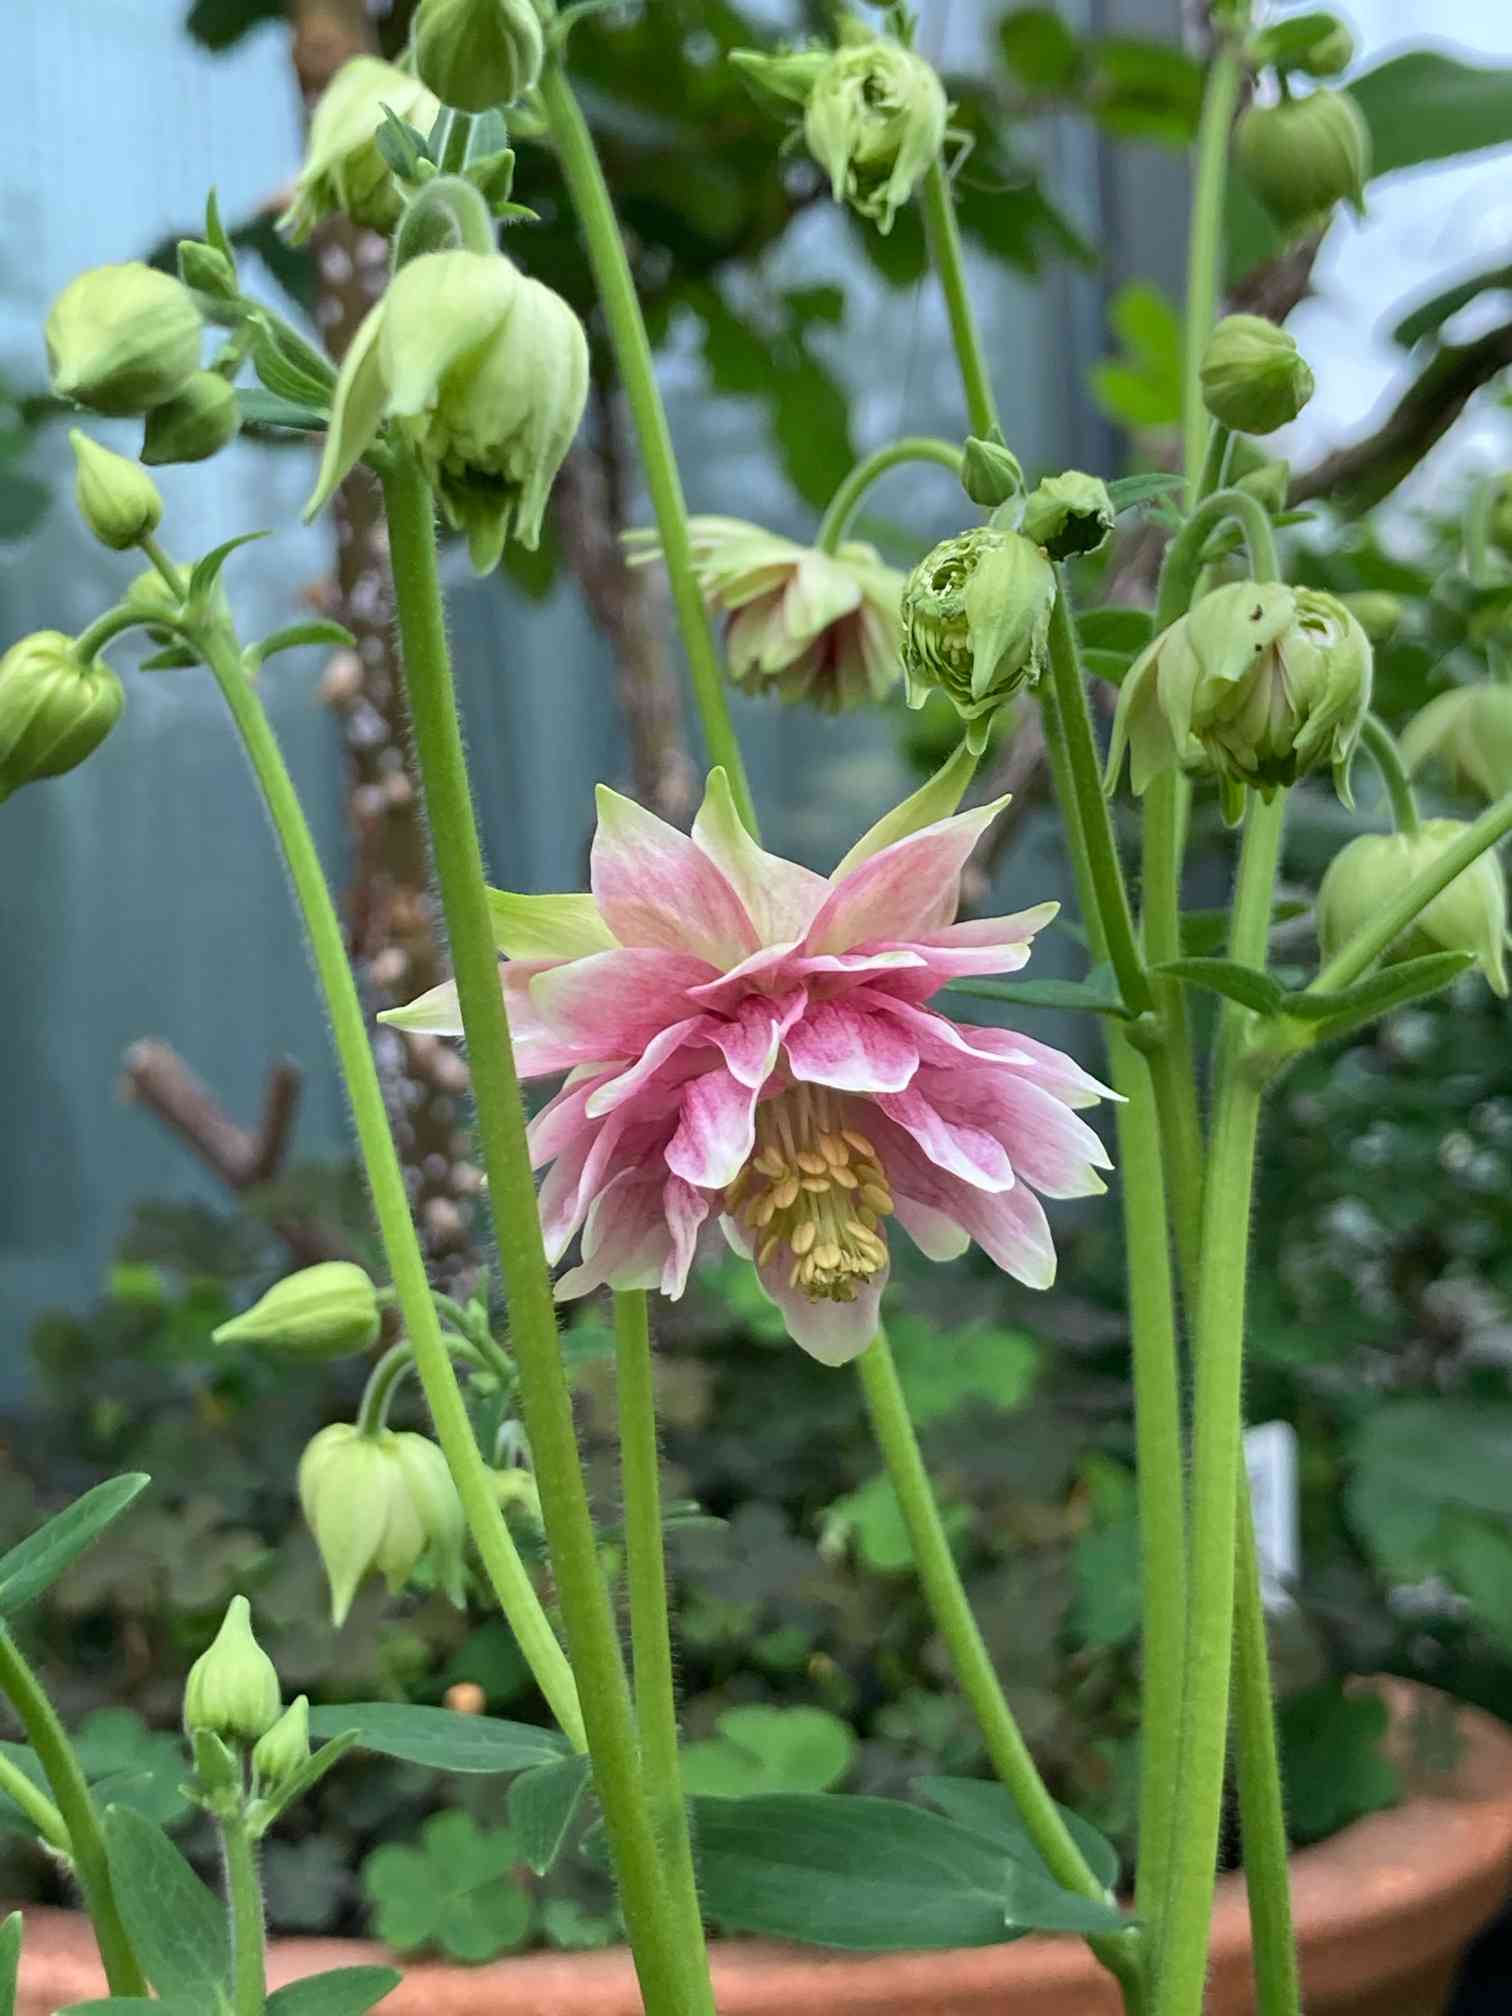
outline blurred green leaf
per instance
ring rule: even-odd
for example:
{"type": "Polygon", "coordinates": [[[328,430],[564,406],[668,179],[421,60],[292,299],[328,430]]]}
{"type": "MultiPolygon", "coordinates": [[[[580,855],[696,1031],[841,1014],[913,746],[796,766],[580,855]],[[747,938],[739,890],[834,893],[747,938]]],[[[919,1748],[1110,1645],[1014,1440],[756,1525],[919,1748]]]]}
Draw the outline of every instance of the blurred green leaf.
{"type": "Polygon", "coordinates": [[[85,1494],[0,1559],[0,1618],[10,1619],[47,1590],[84,1551],[93,1546],[151,1482],[143,1473],[130,1473],[101,1484],[85,1494]]]}
{"type": "Polygon", "coordinates": [[[1430,49],[1406,52],[1351,80],[1349,87],[1372,133],[1372,177],[1423,163],[1446,159],[1507,143],[1512,137],[1512,66],[1494,68],[1471,65],[1430,49]]]}
{"type": "MultiPolygon", "coordinates": [[[[913,1789],[943,1811],[951,1820],[1001,1847],[1004,1853],[1048,1873],[1007,1788],[996,1781],[945,1776],[926,1776],[913,1781],[913,1789]]],[[[1060,1805],[1058,1812],[1098,1881],[1107,1889],[1116,1888],[1120,1874],[1120,1860],[1116,1850],[1097,1828],[1070,1809],[1060,1805]]]]}
{"type": "Polygon", "coordinates": [[[453,1959],[477,1964],[519,1946],[528,1935],[532,1901],[514,1873],[523,1856],[514,1835],[507,1829],[483,1830],[463,1811],[446,1811],[432,1816],[421,1829],[418,1845],[385,1844],[369,1855],[363,1867],[363,1885],[374,1905],[373,1924],[376,1935],[401,1954],[431,1945],[453,1959]]]}
{"type": "Polygon", "coordinates": [[[1013,9],[1000,19],[997,30],[1004,62],[1017,80],[1033,92],[1063,93],[1073,88],[1082,64],[1081,46],[1074,32],[1055,9],[1045,6],[1026,6],[1013,9]]]}
{"type": "Polygon", "coordinates": [[[820,1793],[830,1791],[845,1778],[855,1761],[857,1742],[846,1722],[819,1707],[750,1705],[729,1709],[717,1718],[717,1736],[688,1744],[682,1752],[683,1784],[688,1797],[740,1798],[767,1793],[820,1793]]]}
{"type": "Polygon", "coordinates": [[[1195,139],[1201,113],[1204,75],[1202,66],[1171,42],[1111,36],[1090,44],[1090,71],[1084,87],[1086,101],[1096,120],[1109,132],[1123,139],[1155,141],[1171,147],[1185,147],[1195,139]]]}
{"type": "Polygon", "coordinates": [[[554,1864],[590,1783],[591,1769],[587,1756],[575,1755],[532,1767],[512,1780],[507,1799],[508,1817],[526,1862],[537,1875],[544,1875],[554,1864]]]}
{"type": "Polygon", "coordinates": [[[1119,290],[1109,308],[1109,321],[1123,349],[1120,356],[1092,367],[1091,387],[1095,401],[1110,418],[1133,428],[1177,426],[1181,416],[1183,339],[1179,316],[1167,297],[1151,282],[1130,282],[1119,290]]]}
{"type": "Polygon", "coordinates": [[[1378,1695],[1364,1691],[1346,1692],[1336,1680],[1287,1698],[1279,1705],[1278,1722],[1290,1833],[1298,1844],[1323,1839],[1365,1815],[1392,1805],[1400,1795],[1400,1775],[1383,1749],[1389,1721],[1386,1705],[1378,1695]]]}
{"type": "Polygon", "coordinates": [[[334,1970],[288,1984],[267,1997],[266,2016],[364,2016],[397,1987],[403,1977],[398,1969],[382,1966],[361,1966],[334,1970]]]}
{"type": "Polygon", "coordinates": [[[194,0],[187,17],[186,28],[191,37],[216,53],[224,52],[262,22],[285,19],[284,0],[194,0]]]}
{"type": "Polygon", "coordinates": [[[949,982],[947,992],[1017,1005],[1073,1010],[1128,1017],[1129,1011],[1120,993],[1110,964],[1093,968],[1084,981],[1076,982],[1053,979],[1022,981],[972,980],[949,982]]]}

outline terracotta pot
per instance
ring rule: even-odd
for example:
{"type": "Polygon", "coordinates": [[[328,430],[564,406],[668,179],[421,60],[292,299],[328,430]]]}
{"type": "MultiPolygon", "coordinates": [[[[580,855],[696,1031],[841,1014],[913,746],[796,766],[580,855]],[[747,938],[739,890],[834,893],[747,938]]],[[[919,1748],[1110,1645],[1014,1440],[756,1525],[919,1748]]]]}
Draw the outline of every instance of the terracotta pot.
{"type": "MultiPolygon", "coordinates": [[[[1452,1773],[1417,1780],[1407,1801],[1293,1857],[1294,1902],[1309,2016],[1440,2016],[1464,1946],[1502,1904],[1512,1879],[1512,1731],[1481,1712],[1459,1709],[1461,1749],[1452,1773]]],[[[1033,1937],[999,1947],[872,1957],[824,1954],[755,1941],[718,1942],[712,1959],[719,2016],[1003,2016],[1119,2016],[1118,1994],[1078,1940],[1033,1937]]],[[[582,1955],[534,1954],[467,1969],[431,1963],[414,1964],[380,2011],[392,2016],[641,2016],[629,1955],[618,1951],[582,1955]]],[[[28,1908],[17,2016],[44,2016],[105,1991],[88,1925],[73,1912],[28,1908]]],[[[1219,1882],[1209,2006],[1211,2016],[1253,2016],[1243,1879],[1229,1876],[1219,1882]]],[[[275,1984],[384,1957],[379,1948],[353,1940],[291,1939],[274,1942],[269,1971],[275,1984]]],[[[1396,1681],[1384,1683],[1400,1733],[1416,1700],[1443,1698],[1396,1681]]]]}

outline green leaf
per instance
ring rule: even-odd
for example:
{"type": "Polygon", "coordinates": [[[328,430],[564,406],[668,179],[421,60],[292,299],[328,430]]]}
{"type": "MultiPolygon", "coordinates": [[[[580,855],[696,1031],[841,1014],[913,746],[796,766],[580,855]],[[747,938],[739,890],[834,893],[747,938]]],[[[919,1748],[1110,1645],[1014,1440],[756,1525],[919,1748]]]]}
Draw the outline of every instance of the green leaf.
{"type": "Polygon", "coordinates": [[[313,1737],[333,1737],[353,1730],[361,1748],[429,1768],[466,1774],[495,1774],[524,1770],[569,1755],[567,1740],[554,1731],[483,1716],[465,1715],[446,1709],[381,1702],[320,1707],[311,1711],[310,1726],[313,1737]]]}
{"type": "Polygon", "coordinates": [[[1153,615],[1149,610],[1115,605],[1103,605],[1080,612],[1077,617],[1077,630],[1083,646],[1120,652],[1133,657],[1148,644],[1153,634],[1153,615]]]}
{"type": "Polygon", "coordinates": [[[151,1479],[144,1473],[128,1473],[93,1488],[0,1558],[0,1618],[9,1619],[42,1594],[85,1550],[92,1546],[148,1485],[151,1479]]]}
{"type": "Polygon", "coordinates": [[[683,1784],[688,1797],[741,1798],[770,1792],[819,1793],[831,1790],[848,1774],[855,1760],[857,1744],[849,1726],[838,1717],[818,1707],[749,1705],[727,1710],[717,1718],[718,1736],[687,1745],[682,1756],[683,1784]]]}
{"type": "Polygon", "coordinates": [[[105,1813],[104,1830],[113,1887],[127,1932],[152,1986],[163,1996],[199,1997],[200,2012],[222,2008],[221,1992],[231,1964],[224,1910],[159,1826],[127,1807],[112,1805],[105,1813]]]}
{"type": "MultiPolygon", "coordinates": [[[[1184,489],[1184,479],[1167,473],[1151,472],[1114,479],[1107,487],[1116,512],[1122,513],[1138,505],[1158,499],[1171,498],[1184,489]]],[[[1145,618],[1147,635],[1153,621],[1149,611],[1129,610],[1121,613],[1145,618]]]]}
{"type": "Polygon", "coordinates": [[[219,2016],[227,2007],[222,1997],[210,2011],[204,2002],[190,1997],[172,1995],[160,1998],[110,1997],[69,2005],[56,2016],[141,2016],[141,2012],[152,2012],[152,2016],[219,2016]]]}
{"type": "Polygon", "coordinates": [[[295,624],[279,630],[256,647],[256,655],[259,663],[282,651],[310,646],[355,649],[356,639],[348,629],[335,621],[320,619],[295,624]]]}
{"type": "Polygon", "coordinates": [[[510,1825],[518,1839],[524,1858],[536,1875],[544,1875],[554,1865],[590,1782],[591,1766],[587,1756],[575,1755],[535,1766],[514,1779],[508,1791],[507,1809],[510,1825]]]}
{"type": "Polygon", "coordinates": [[[1154,141],[1174,147],[1186,147],[1195,139],[1201,114],[1204,78],[1202,66],[1168,41],[1109,36],[1091,45],[1092,70],[1086,86],[1086,101],[1099,125],[1121,138],[1154,141]]]}
{"type": "Polygon", "coordinates": [[[1100,1651],[1130,1643],[1140,1628],[1141,1608],[1139,1531],[1134,1519],[1127,1519],[1081,1534],[1072,1555],[1075,1595],[1069,1627],[1085,1646],[1100,1651]]]}
{"type": "Polygon", "coordinates": [[[328,405],[335,380],[334,368],[293,330],[262,312],[254,320],[252,360],[259,379],[267,392],[297,408],[318,412],[328,405]]]}
{"type": "Polygon", "coordinates": [[[265,1834],[282,1813],[307,1795],[358,1743],[357,1731],[347,1728],[322,1743],[298,1770],[252,1806],[257,1835],[265,1834]]]}
{"type": "Polygon", "coordinates": [[[1012,10],[999,21],[998,32],[1002,56],[1009,70],[1028,89],[1035,92],[1063,93],[1073,88],[1082,64],[1082,52],[1077,37],[1058,12],[1046,6],[1025,6],[1012,10]]]}
{"type": "Polygon", "coordinates": [[[237,536],[224,542],[197,561],[191,573],[188,589],[188,601],[193,602],[206,596],[212,591],[227,560],[238,548],[271,535],[265,531],[254,531],[237,536]]]}
{"type": "Polygon", "coordinates": [[[1512,265],[1499,265],[1464,280],[1422,302],[1401,319],[1391,332],[1393,340],[1404,348],[1412,348],[1426,336],[1437,333],[1452,316],[1482,293],[1512,289],[1512,265]]]}
{"type": "Polygon", "coordinates": [[[1089,377],[1094,398],[1103,411],[1119,423],[1135,428],[1154,428],[1178,425],[1182,408],[1182,367],[1183,339],[1180,319],[1168,298],[1150,282],[1132,282],[1119,289],[1109,308],[1109,321],[1122,346],[1122,355],[1095,365],[1089,377]]]}
{"type": "Polygon", "coordinates": [[[176,1733],[151,1729],[135,1711],[122,1707],[105,1707],[91,1712],[79,1727],[74,1743],[79,1761],[99,1803],[127,1806],[163,1827],[171,1827],[185,1817],[189,1806],[182,1789],[186,1764],[183,1739],[176,1733]]]}
{"type": "Polygon", "coordinates": [[[702,1900],[709,1916],[730,1929],[856,1951],[918,1950],[993,1944],[1034,1929],[1110,1933],[1126,1923],[1115,1907],[1060,1890],[983,1838],[931,1812],[889,1800],[818,1793],[693,1801],[702,1900]]]}
{"type": "Polygon", "coordinates": [[[903,1314],[889,1325],[897,1368],[914,1422],[919,1426],[947,1418],[968,1406],[1010,1411],[1023,1405],[1030,1396],[1043,1357],[1040,1343],[1026,1331],[978,1322],[942,1337],[938,1323],[903,1314]]]}
{"type": "Polygon", "coordinates": [[[1119,992],[1111,965],[1103,964],[1093,968],[1084,981],[1076,982],[1054,979],[1023,981],[974,980],[949,982],[947,991],[973,997],[1032,1007],[1073,1010],[1129,1017],[1130,1013],[1119,992]]]}
{"type": "Polygon", "coordinates": [[[16,2008],[17,1980],[23,1933],[23,1920],[20,1912],[12,1912],[0,1926],[0,2016],[15,2016],[16,2008]]]}
{"type": "Polygon", "coordinates": [[[279,427],[321,433],[326,430],[329,415],[316,407],[296,402],[269,391],[251,387],[237,387],[237,398],[244,427],[279,427]]]}
{"type": "Polygon", "coordinates": [[[481,1830],[467,1813],[451,1810],[434,1815],[421,1827],[418,1845],[385,1844],[368,1856],[363,1869],[364,1886],[376,1905],[375,1928],[378,1936],[401,1953],[431,1944],[458,1961],[481,1962],[521,1944],[529,1929],[532,1902],[513,1873],[520,1858],[520,1847],[508,1829],[481,1830]]]}
{"type": "Polygon", "coordinates": [[[1400,1777],[1383,1748],[1390,1718],[1384,1701],[1373,1692],[1345,1691],[1336,1680],[1285,1699],[1279,1706],[1278,1725],[1291,1838],[1300,1844],[1322,1839],[1370,1813],[1392,1805],[1400,1795],[1400,1777]]]}
{"type": "Polygon", "coordinates": [[[1156,973],[1220,995],[1265,1016],[1281,1013],[1290,998],[1283,987],[1268,974],[1238,962],[1218,957],[1196,957],[1167,962],[1153,969],[1156,973]]]}
{"type": "Polygon", "coordinates": [[[1343,990],[1327,994],[1306,990],[1286,995],[1285,1012],[1295,1018],[1321,1024],[1318,1034],[1324,1040],[1347,1034],[1396,1009],[1446,988],[1476,964],[1475,955],[1462,950],[1425,955],[1388,967],[1343,990]]]}
{"type": "Polygon", "coordinates": [[[364,2016],[398,1986],[403,1977],[399,1970],[385,1966],[362,1966],[339,1969],[291,1983],[269,1995],[266,2005],[266,2016],[364,2016]]]}
{"type": "MultiPolygon", "coordinates": [[[[1043,1870],[1043,1861],[1027,1831],[1011,1794],[997,1781],[932,1775],[913,1780],[913,1789],[943,1811],[950,1819],[1000,1846],[1004,1853],[1043,1870]]],[[[1116,1848],[1097,1828],[1070,1809],[1059,1805],[1057,1810],[1096,1879],[1108,1890],[1116,1887],[1120,1874],[1120,1859],[1116,1848]]]]}
{"type": "Polygon", "coordinates": [[[1350,1511],[1356,1513],[1355,1492],[1362,1483],[1374,1486],[1383,1501],[1397,1506],[1419,1500],[1430,1509],[1452,1506],[1512,1521],[1512,1403],[1427,1398],[1386,1402],[1365,1420],[1351,1446],[1350,1511]]]}
{"type": "Polygon", "coordinates": [[[1354,79],[1348,85],[1371,131],[1373,177],[1430,161],[1442,160],[1512,141],[1512,67],[1480,68],[1427,49],[1401,55],[1354,79]]]}
{"type": "Polygon", "coordinates": [[[236,264],[235,252],[225,230],[220,210],[217,190],[213,186],[207,193],[205,213],[204,237],[206,242],[225,259],[234,271],[236,264]]]}

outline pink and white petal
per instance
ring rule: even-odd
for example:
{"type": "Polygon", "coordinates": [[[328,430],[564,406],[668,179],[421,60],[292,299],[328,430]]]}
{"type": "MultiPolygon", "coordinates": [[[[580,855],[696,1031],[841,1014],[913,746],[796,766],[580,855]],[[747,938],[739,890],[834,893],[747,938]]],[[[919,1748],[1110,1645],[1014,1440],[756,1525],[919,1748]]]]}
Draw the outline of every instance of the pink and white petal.
{"type": "Polygon", "coordinates": [[[985,806],[940,821],[887,846],[832,883],[831,893],[811,926],[803,949],[816,953],[843,953],[865,944],[903,944],[952,922],[958,906],[961,871],[981,835],[1008,800],[1002,797],[985,806]]]}
{"type": "Polygon", "coordinates": [[[1105,1099],[1122,1102],[1122,1096],[1096,1079],[1067,1054],[1015,1031],[976,1024],[959,1024],[937,1012],[899,1001],[891,1009],[912,1035],[924,1064],[958,1067],[964,1057],[1015,1066],[1027,1078],[1051,1092],[1069,1106],[1084,1107],[1105,1099]]]}
{"type": "Polygon", "coordinates": [[[581,1263],[560,1276],[554,1288],[557,1300],[574,1299],[606,1285],[622,1290],[659,1288],[672,1239],[662,1207],[661,1184],[647,1180],[641,1170],[625,1170],[595,1199],[584,1233],[581,1263]]]}
{"type": "Polygon", "coordinates": [[[677,951],[627,947],[539,971],[529,983],[529,1002],[541,1025],[560,1045],[577,1045],[583,1058],[635,1058],[662,1029],[689,1016],[689,991],[711,977],[708,963],[677,951]]]}
{"type": "Polygon", "coordinates": [[[1037,1290],[1049,1289],[1055,1280],[1057,1260],[1049,1223],[1037,1197],[1024,1185],[1012,1191],[989,1196],[979,1192],[961,1199],[960,1222],[995,1265],[1024,1285],[1037,1290]]]}
{"type": "Polygon", "coordinates": [[[775,1066],[784,1036],[804,1012],[807,998],[801,989],[783,1001],[775,1002],[764,996],[752,996],[742,1003],[731,1020],[720,1021],[710,1016],[710,1040],[718,1047],[732,1076],[752,1089],[763,1087],[775,1066]]]}
{"type": "Polygon", "coordinates": [[[756,1088],[740,1084],[727,1070],[715,1068],[691,1080],[683,1090],[680,1122],[665,1151],[666,1166],[694,1187],[720,1190],[731,1182],[754,1151],[756,1088]]]}
{"type": "Polygon", "coordinates": [[[971,1244],[969,1234],[948,1211],[906,1194],[896,1187],[893,1192],[895,1219],[924,1256],[932,1261],[949,1262],[962,1256],[971,1244]]]}
{"type": "Polygon", "coordinates": [[[865,1003],[853,998],[814,1003],[787,1033],[783,1043],[788,1063],[795,1079],[842,1090],[872,1093],[900,1092],[910,1084],[919,1066],[919,1053],[905,1030],[887,1014],[869,1011],[865,1003]]]}
{"type": "Polygon", "coordinates": [[[1007,1191],[1016,1183],[1012,1163],[996,1136],[974,1123],[946,1118],[918,1089],[912,1087],[900,1093],[878,1095],[873,1104],[909,1136],[936,1167],[973,1188],[990,1192],[1007,1191]]]}
{"type": "Polygon", "coordinates": [[[795,940],[764,946],[726,972],[687,989],[690,1002],[724,1014],[733,1014],[751,993],[757,991],[775,994],[800,986],[803,978],[795,940]]]}
{"type": "Polygon", "coordinates": [[[517,894],[489,889],[486,893],[496,949],[513,960],[571,960],[600,951],[614,949],[618,941],[603,920],[592,894],[517,894]]]}
{"type": "Polygon", "coordinates": [[[951,1123],[977,1125],[993,1135],[1003,1145],[1017,1177],[1043,1195],[1058,1199],[1100,1194],[1107,1188],[1095,1171],[1113,1166],[1100,1137],[1060,1099],[1007,1066],[982,1066],[978,1072],[921,1070],[917,1087],[951,1123]]]}
{"type": "Polygon", "coordinates": [[[637,1097],[684,1047],[708,1042],[715,1018],[699,1015],[672,1023],[651,1038],[638,1060],[626,1069],[603,1078],[593,1092],[587,1111],[590,1117],[601,1117],[637,1097]]]}
{"type": "Polygon", "coordinates": [[[581,1130],[593,1132],[591,1103],[594,1093],[604,1084],[614,1082],[615,1074],[612,1067],[607,1071],[575,1073],[555,1096],[534,1115],[526,1129],[532,1166],[538,1168],[562,1154],[581,1130]]]}
{"type": "Polygon", "coordinates": [[[598,789],[599,816],[591,856],[591,886],[602,917],[622,945],[699,956],[718,970],[731,966],[759,947],[761,939],[730,880],[691,839],[630,800],[601,785],[598,789]]]}
{"type": "Polygon", "coordinates": [[[675,1300],[683,1294],[697,1247],[699,1234],[713,1207],[713,1199],[674,1174],[666,1182],[663,1189],[663,1211],[669,1234],[669,1248],[658,1286],[664,1295],[675,1300]]]}
{"type": "Polygon", "coordinates": [[[705,796],[692,828],[693,841],[727,879],[739,897],[764,945],[802,937],[830,891],[827,879],[806,868],[764,851],[752,838],[737,811],[725,771],[717,766],[709,775],[705,796]]]}
{"type": "Polygon", "coordinates": [[[970,947],[979,948],[1026,944],[1053,921],[1061,907],[1058,902],[1050,901],[1020,912],[1000,917],[967,920],[955,922],[910,942],[921,948],[953,949],[970,947]]]}
{"type": "Polygon", "coordinates": [[[840,1366],[857,1358],[875,1338],[879,1325],[880,1305],[889,1270],[886,1266],[859,1287],[854,1300],[847,1302],[811,1298],[788,1284],[789,1262],[780,1258],[764,1269],[758,1265],[757,1276],[766,1293],[781,1311],[792,1339],[813,1358],[828,1366],[840,1366]]]}

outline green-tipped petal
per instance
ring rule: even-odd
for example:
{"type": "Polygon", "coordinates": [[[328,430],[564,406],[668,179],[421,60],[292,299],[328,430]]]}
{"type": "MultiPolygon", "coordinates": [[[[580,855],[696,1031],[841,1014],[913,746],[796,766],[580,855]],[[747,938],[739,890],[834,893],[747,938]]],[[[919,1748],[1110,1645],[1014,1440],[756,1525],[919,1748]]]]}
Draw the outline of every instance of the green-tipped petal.
{"type": "Polygon", "coordinates": [[[739,815],[725,770],[717,766],[709,775],[704,799],[693,824],[692,839],[735,889],[765,945],[801,938],[829,892],[828,882],[812,871],[764,851],[752,838],[739,815]]]}
{"type": "Polygon", "coordinates": [[[344,358],[338,378],[316,486],[302,514],[306,523],[319,513],[375,439],[384,419],[387,391],[379,343],[385,307],[380,303],[365,316],[344,358]]]}
{"type": "Polygon", "coordinates": [[[869,857],[923,829],[954,814],[975,773],[978,757],[986,739],[973,748],[969,734],[932,778],[881,819],[858,840],[836,868],[830,880],[839,881],[869,857]]]}
{"type": "Polygon", "coordinates": [[[509,958],[526,960],[549,959],[570,960],[617,948],[619,942],[604,922],[592,894],[516,894],[489,889],[487,895],[495,947],[509,958]]]}

